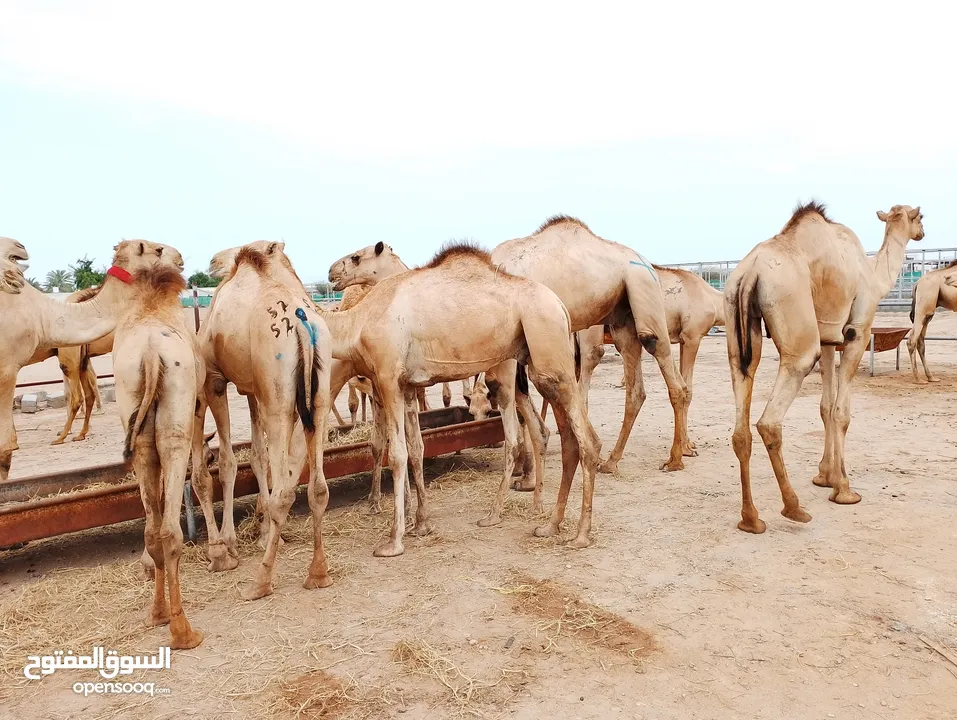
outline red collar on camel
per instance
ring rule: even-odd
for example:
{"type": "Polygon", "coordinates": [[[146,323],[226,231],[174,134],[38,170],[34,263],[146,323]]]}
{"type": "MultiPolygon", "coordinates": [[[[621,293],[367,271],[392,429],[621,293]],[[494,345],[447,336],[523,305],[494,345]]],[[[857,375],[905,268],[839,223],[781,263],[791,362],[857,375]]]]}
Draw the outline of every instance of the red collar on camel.
{"type": "Polygon", "coordinates": [[[107,275],[115,277],[125,283],[129,284],[132,282],[133,276],[127,270],[112,265],[107,271],[107,275]]]}

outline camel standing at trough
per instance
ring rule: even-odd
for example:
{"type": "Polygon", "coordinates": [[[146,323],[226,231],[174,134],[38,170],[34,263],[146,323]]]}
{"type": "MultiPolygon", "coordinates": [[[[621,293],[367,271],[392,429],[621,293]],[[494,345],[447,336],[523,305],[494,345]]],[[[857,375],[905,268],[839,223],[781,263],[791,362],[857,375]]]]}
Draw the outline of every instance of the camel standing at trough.
{"type": "MultiPolygon", "coordinates": [[[[639,410],[645,398],[640,363],[642,348],[654,356],[666,383],[675,417],[674,439],[669,459],[661,469],[678,470],[683,469],[682,455],[695,455],[687,435],[688,389],[675,368],[669,343],[663,341],[669,336],[658,272],[639,254],[630,248],[598,237],[580,220],[562,215],[550,218],[531,236],[505,241],[491,252],[492,264],[503,271],[539,282],[555,292],[569,311],[572,331],[586,330],[596,325],[608,325],[616,346],[623,358],[626,383],[626,401],[624,419],[617,442],[608,459],[599,466],[600,472],[615,472],[639,410]]],[[[530,489],[530,482],[526,479],[513,487],[525,490],[530,489]]],[[[525,421],[543,427],[539,417],[525,417],[525,421]]]]}
{"type": "MultiPolygon", "coordinates": [[[[328,277],[335,289],[345,291],[339,310],[345,310],[355,306],[368,292],[371,287],[381,280],[411,270],[395,253],[391,247],[380,241],[374,245],[365,247],[338,260],[330,268],[328,277]]],[[[353,424],[356,420],[353,397],[360,387],[350,379],[349,405],[353,424]]],[[[450,407],[452,394],[449,383],[443,382],[442,387],[443,406],[450,407]]],[[[429,410],[424,388],[420,388],[418,392],[420,411],[429,410]]],[[[462,379],[462,393],[467,405],[470,401],[471,388],[467,380],[462,379]]],[[[364,392],[362,397],[363,421],[365,421],[365,397],[368,393],[364,392]]],[[[357,410],[358,400],[357,396],[355,400],[357,410]]],[[[366,383],[363,388],[369,388],[366,383]]]]}
{"type": "Polygon", "coordinates": [[[155,569],[154,596],[148,623],[154,626],[169,623],[172,649],[194,648],[202,642],[203,634],[191,627],[182,606],[179,569],[183,543],[180,515],[191,446],[197,394],[203,382],[204,370],[196,349],[195,334],[184,322],[178,295],[187,285],[181,273],[170,267],[156,266],[139,271],[127,281],[137,293],[119,318],[114,337],[115,352],[114,369],[118,410],[125,433],[124,458],[132,463],[146,514],[145,545],[155,569]]]}
{"type": "MultiPolygon", "coordinates": [[[[484,525],[498,522],[520,439],[512,392],[516,380],[526,406],[522,412],[535,414],[528,399],[524,373],[517,363],[527,364],[538,389],[553,402],[562,439],[563,475],[558,500],[550,522],[534,531],[539,537],[558,534],[575,468],[581,462],[584,476],[582,509],[577,536],[569,544],[574,547],[588,546],[591,521],[591,500],[600,443],[586,416],[576,385],[568,314],[557,296],[542,285],[495,270],[486,252],[466,245],[454,245],[441,250],[427,266],[382,280],[354,309],[324,314],[334,340],[333,355],[348,365],[333,372],[331,390],[334,394],[346,378],[359,374],[372,379],[380,401],[376,424],[386,432],[395,492],[395,512],[391,538],[374,550],[376,556],[393,556],[403,553],[405,491],[409,453],[406,437],[417,439],[417,446],[411,449],[413,468],[421,464],[421,436],[413,404],[415,389],[439,382],[469,378],[481,372],[511,375],[499,398],[505,432],[506,454],[504,477],[484,525]],[[414,432],[407,433],[406,423],[411,423],[414,432]],[[468,334],[456,329],[468,326],[468,334]]],[[[419,473],[415,476],[417,496],[416,533],[423,534],[429,530],[424,482],[419,473]]],[[[542,478],[542,456],[535,445],[537,477],[542,478]]],[[[540,483],[536,490],[536,500],[540,506],[540,483]]]]}
{"type": "MultiPolygon", "coordinates": [[[[116,247],[117,253],[114,263],[96,296],[83,303],[66,303],[56,300],[27,284],[16,294],[0,293],[0,334],[5,350],[0,355],[0,481],[7,480],[13,453],[18,447],[12,412],[14,391],[19,370],[26,365],[38,350],[89,343],[114,330],[117,318],[125,309],[133,295],[133,290],[122,278],[163,260],[165,247],[143,241],[125,241],[116,247]]],[[[182,268],[182,258],[177,252],[172,258],[173,264],[182,268]]],[[[18,250],[17,260],[28,260],[26,250],[18,250]]]]}
{"type": "Polygon", "coordinates": [[[928,326],[938,307],[957,312],[957,287],[951,284],[957,265],[957,260],[947,266],[930,272],[921,277],[913,291],[910,318],[913,324],[907,343],[913,377],[916,383],[920,383],[916,355],[919,354],[927,382],[933,383],[938,381],[931,373],[925,357],[925,338],[928,326]]]}
{"type": "Polygon", "coordinates": [[[247,398],[251,415],[253,458],[262,458],[264,434],[268,469],[254,467],[264,504],[268,532],[264,555],[252,586],[242,593],[245,599],[257,599],[272,593],[280,534],[295,496],[298,474],[291,472],[289,450],[297,415],[305,432],[306,461],[309,470],[308,499],[313,518],[314,554],[304,586],[308,589],[331,585],[321,534],[323,516],[328,502],[328,489],[322,469],[322,449],[329,406],[330,333],[283,252],[284,243],[262,241],[237,249],[228,278],[216,289],[198,339],[207,372],[197,406],[198,423],[193,432],[193,477],[208,525],[210,570],[229,570],[239,563],[232,508],[237,465],[231,442],[226,385],[231,381],[247,398]],[[207,403],[213,414],[220,440],[219,472],[224,491],[223,531],[217,530],[213,513],[211,477],[200,459],[207,403]]]}
{"type": "Polygon", "coordinates": [[[797,207],[780,234],[757,245],[730,274],[725,291],[728,354],[736,403],[736,424],[731,442],[739,462],[742,491],[742,519],[737,528],[752,533],[763,533],[766,528],[753,503],[750,484],[750,460],[752,441],[750,410],[754,378],[760,360],[762,342],[761,319],[781,356],[774,389],[757,426],[768,452],[784,503],[782,515],[794,521],[807,522],[812,518],[802,507],[789,481],[783,457],[782,421],[807,376],[820,358],[823,388],[820,408],[825,427],[825,448],[814,485],[833,488],[830,500],[841,505],[860,502],[860,495],[850,489],[845,469],[844,440],[850,421],[850,398],[853,380],[868,342],[878,303],[894,285],[904,260],[907,242],[924,238],[920,209],[897,204],[886,213],[878,211],[878,218],[886,224],[883,243],[876,257],[869,260],[858,237],[848,228],[829,219],[822,204],[812,202],[797,207]],[[835,348],[842,343],[845,347],[839,369],[835,367],[835,348]]]}

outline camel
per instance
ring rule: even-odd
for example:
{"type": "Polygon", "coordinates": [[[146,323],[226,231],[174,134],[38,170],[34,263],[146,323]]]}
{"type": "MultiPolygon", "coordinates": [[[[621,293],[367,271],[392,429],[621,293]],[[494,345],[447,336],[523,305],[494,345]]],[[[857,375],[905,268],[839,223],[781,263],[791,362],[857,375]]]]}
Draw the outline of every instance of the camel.
{"type": "Polygon", "coordinates": [[[740,530],[760,535],[766,528],[752,500],[750,479],[751,431],[749,425],[754,376],[760,361],[762,341],[761,319],[780,355],[776,384],[757,426],[769,455],[784,503],[782,516],[801,523],[810,521],[790,483],[783,458],[782,421],[806,377],[820,358],[823,385],[820,411],[825,427],[824,451],[814,485],[833,488],[829,500],[839,504],[856,504],[862,497],[851,489],[845,469],[844,440],[850,421],[851,385],[868,342],[878,303],[894,285],[904,260],[907,242],[924,238],[920,208],[895,204],[889,212],[877,211],[878,219],[885,223],[884,241],[876,257],[869,260],[859,239],[850,229],[828,218],[824,205],[814,201],[796,207],[789,221],[776,236],[757,245],[730,274],[724,294],[728,353],[736,404],[736,426],[731,441],[741,469],[742,503],[740,530]],[[835,368],[835,347],[845,345],[839,368],[835,368]]]}
{"type": "Polygon", "coordinates": [[[957,265],[957,260],[948,265],[925,274],[914,287],[910,315],[913,327],[908,338],[908,349],[912,372],[915,383],[920,383],[916,354],[919,354],[926,378],[929,383],[938,382],[938,378],[933,377],[925,359],[925,337],[928,326],[938,307],[957,312],[957,287],[954,283],[954,269],[957,265]]]}
{"type": "Polygon", "coordinates": [[[308,500],[313,516],[314,546],[313,558],[303,587],[308,589],[328,587],[331,583],[321,535],[323,514],[328,503],[328,489],[322,469],[322,449],[329,406],[329,376],[331,364],[331,336],[322,317],[340,313],[318,313],[285,255],[282,242],[260,241],[218,254],[217,266],[231,267],[227,279],[216,289],[197,341],[206,367],[206,378],[196,406],[198,420],[193,429],[193,481],[203,509],[209,535],[210,571],[228,570],[238,566],[238,551],[232,511],[236,464],[231,441],[226,386],[229,381],[248,399],[252,426],[252,455],[265,511],[264,525],[268,523],[264,555],[252,585],[242,593],[250,601],[272,594],[280,533],[294,499],[298,475],[291,470],[289,452],[297,415],[302,424],[305,438],[305,459],[309,469],[308,500]],[[219,476],[224,488],[223,530],[217,530],[213,512],[211,476],[200,460],[206,405],[212,410],[220,440],[219,476]],[[265,438],[268,470],[256,466],[264,455],[262,445],[265,438]]]}
{"type": "MultiPolygon", "coordinates": [[[[681,376],[688,389],[689,405],[693,395],[693,380],[694,366],[701,340],[715,326],[725,326],[723,293],[694,273],[682,269],[666,267],[652,264],[659,277],[663,294],[665,312],[671,344],[679,344],[679,365],[681,376]]],[[[578,333],[582,356],[581,379],[580,383],[587,408],[587,401],[592,373],[604,354],[604,326],[596,325],[578,333]]],[[[545,420],[548,403],[543,401],[541,419],[545,420]]],[[[695,444],[689,440],[684,455],[695,449],[695,444]]],[[[644,396],[644,391],[639,391],[639,397],[644,396]]]]}
{"type": "MultiPolygon", "coordinates": [[[[505,431],[506,458],[504,477],[488,516],[478,522],[482,527],[498,523],[520,439],[515,401],[523,408],[523,414],[535,414],[527,396],[525,364],[541,393],[553,403],[562,440],[563,475],[557,503],[548,524],[535,529],[537,537],[557,535],[563,519],[571,482],[580,461],[584,474],[582,507],[577,536],[568,543],[575,548],[590,544],[591,502],[600,443],[585,413],[576,386],[568,313],[556,294],[540,284],[496,270],[486,252],[464,243],[445,246],[425,267],[378,281],[362,302],[350,310],[324,314],[333,338],[333,356],[344,362],[332,373],[331,392],[335,394],[349,376],[359,374],[372,379],[377,395],[376,426],[385,430],[396,497],[391,537],[373,551],[377,557],[402,555],[405,526],[405,490],[410,452],[413,470],[421,466],[421,436],[413,404],[415,388],[436,383],[469,378],[485,370],[487,380],[501,384],[498,400],[505,431]],[[462,326],[470,328],[468,334],[455,331],[462,326]],[[406,438],[418,441],[411,449],[406,438]],[[518,399],[511,391],[518,386],[518,399]]],[[[430,529],[422,473],[414,473],[418,502],[414,532],[425,535],[430,529]]],[[[535,503],[541,504],[542,459],[539,444],[534,444],[536,474],[535,503]]]]}
{"type": "MultiPolygon", "coordinates": [[[[18,449],[17,438],[12,416],[13,398],[17,374],[30,360],[38,350],[89,343],[113,331],[117,316],[122,313],[135,293],[127,281],[132,273],[151,266],[163,258],[165,247],[137,239],[116,245],[114,263],[96,296],[83,303],[66,303],[53,299],[26,283],[18,294],[0,293],[0,336],[6,349],[0,358],[0,481],[7,480],[13,452],[18,449]]],[[[182,258],[174,251],[173,264],[182,268],[182,258]]],[[[26,251],[21,251],[19,259],[26,260],[26,251]]]]}
{"type": "MultiPolygon", "coordinates": [[[[663,470],[683,470],[682,455],[696,455],[687,436],[688,391],[673,362],[669,343],[662,341],[669,333],[658,273],[645,258],[630,248],[597,236],[580,220],[564,215],[548,218],[533,235],[506,241],[491,252],[492,264],[503,271],[542,283],[558,295],[571,316],[572,331],[582,331],[597,325],[608,325],[616,346],[623,357],[626,382],[626,404],[623,424],[616,445],[607,459],[599,465],[599,472],[612,473],[616,471],[635,420],[645,397],[641,373],[640,357],[643,348],[654,356],[666,383],[675,417],[674,438],[669,460],[662,465],[663,470]]],[[[513,486],[517,490],[531,490],[530,480],[524,479],[513,486]]],[[[537,416],[533,418],[525,416],[526,423],[537,423],[540,432],[545,426],[537,416]]]]}
{"type": "MultiPolygon", "coordinates": [[[[355,306],[368,292],[369,288],[383,279],[398,274],[409,271],[409,267],[394,252],[391,247],[380,241],[374,245],[363,248],[341,258],[330,267],[328,277],[335,290],[344,292],[339,310],[345,310],[355,306]]],[[[350,379],[349,407],[354,425],[358,406],[359,380],[355,383],[350,379]]],[[[442,386],[443,407],[450,407],[452,395],[449,383],[445,382],[442,386]]],[[[424,388],[417,389],[420,412],[429,410],[424,388]]],[[[462,379],[462,394],[468,406],[470,401],[471,388],[467,380],[462,379]]],[[[365,421],[365,403],[368,392],[362,392],[363,421],[365,421]]]]}
{"type": "Polygon", "coordinates": [[[132,463],[146,514],[145,544],[155,568],[154,597],[148,621],[153,626],[169,623],[172,649],[186,649],[198,646],[203,641],[203,633],[192,628],[182,606],[179,567],[183,544],[180,514],[193,433],[196,398],[204,377],[203,365],[196,350],[195,333],[184,323],[179,296],[187,283],[179,270],[159,265],[137,271],[129,282],[137,293],[124,308],[114,334],[114,371],[118,409],[125,433],[124,460],[132,463]]]}

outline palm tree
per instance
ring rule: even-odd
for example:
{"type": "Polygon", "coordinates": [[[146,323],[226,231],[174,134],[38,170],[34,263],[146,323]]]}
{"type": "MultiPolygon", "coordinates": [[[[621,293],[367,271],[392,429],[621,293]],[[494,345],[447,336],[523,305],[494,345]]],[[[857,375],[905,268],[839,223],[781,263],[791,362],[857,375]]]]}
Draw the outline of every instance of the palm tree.
{"type": "Polygon", "coordinates": [[[73,281],[72,274],[67,270],[55,270],[47,273],[44,288],[48,292],[73,292],[73,281]]]}
{"type": "Polygon", "coordinates": [[[27,278],[27,282],[32,286],[38,290],[43,291],[43,288],[40,282],[35,279],[31,277],[32,278],[27,278]]]}

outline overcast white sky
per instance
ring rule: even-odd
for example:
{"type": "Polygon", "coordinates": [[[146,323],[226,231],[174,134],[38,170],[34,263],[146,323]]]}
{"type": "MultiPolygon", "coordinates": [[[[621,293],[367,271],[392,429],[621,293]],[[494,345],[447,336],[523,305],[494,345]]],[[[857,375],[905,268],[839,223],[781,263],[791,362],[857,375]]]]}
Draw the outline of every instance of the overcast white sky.
{"type": "Polygon", "coordinates": [[[120,237],[142,237],[175,245],[186,257],[189,270],[204,268],[216,250],[257,239],[283,239],[304,280],[323,280],[332,261],[356,248],[384,239],[410,264],[425,261],[444,240],[470,236],[488,247],[532,231],[546,216],[562,212],[579,216],[601,235],[629,244],[657,262],[734,259],[781,228],[796,200],[818,197],[872,249],[879,246],[883,228],[873,213],[897,202],[923,206],[928,247],[957,246],[957,137],[954,111],[956,10],[937,2],[691,2],[648,5],[596,2],[374,3],[114,2],[0,2],[0,233],[23,241],[32,255],[30,274],[38,277],[86,253],[104,263],[120,237]]]}

